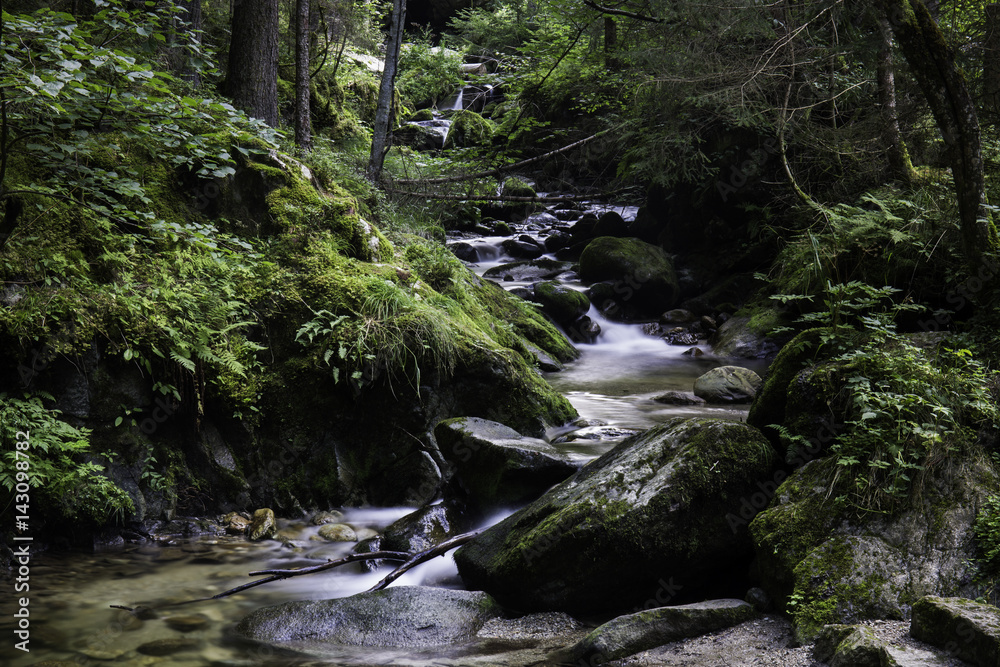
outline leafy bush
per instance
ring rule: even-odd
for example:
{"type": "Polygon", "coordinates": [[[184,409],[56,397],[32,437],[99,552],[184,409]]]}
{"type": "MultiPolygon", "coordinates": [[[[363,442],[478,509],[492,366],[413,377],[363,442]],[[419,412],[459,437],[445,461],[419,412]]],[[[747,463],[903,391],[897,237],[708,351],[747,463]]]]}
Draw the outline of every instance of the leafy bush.
{"type": "Polygon", "coordinates": [[[984,504],[979,509],[974,524],[974,531],[981,556],[979,558],[984,570],[994,573],[1000,573],[1000,495],[993,495],[988,497],[984,504]]]}
{"type": "MultiPolygon", "coordinates": [[[[0,394],[0,438],[4,451],[0,461],[0,484],[10,492],[16,505],[29,505],[16,513],[32,516],[55,516],[70,520],[85,520],[100,524],[133,511],[134,507],[130,497],[102,473],[105,468],[93,460],[95,456],[90,452],[89,430],[76,428],[58,418],[59,412],[45,408],[40,395],[19,399],[0,394]],[[26,499],[15,493],[18,483],[25,482],[31,487],[26,499]],[[30,443],[27,449],[18,449],[18,443],[30,443]]],[[[110,455],[104,454],[104,458],[110,460],[110,455]]]]}

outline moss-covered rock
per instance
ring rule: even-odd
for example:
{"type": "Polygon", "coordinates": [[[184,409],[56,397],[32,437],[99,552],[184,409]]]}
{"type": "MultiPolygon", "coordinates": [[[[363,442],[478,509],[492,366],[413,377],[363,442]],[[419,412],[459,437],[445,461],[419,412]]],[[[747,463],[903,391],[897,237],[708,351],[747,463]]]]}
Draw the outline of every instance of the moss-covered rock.
{"type": "Polygon", "coordinates": [[[541,304],[543,311],[557,323],[564,326],[570,325],[588,312],[590,306],[590,302],[586,295],[563,284],[555,281],[546,281],[534,284],[534,297],[541,304]]]}
{"type": "Polygon", "coordinates": [[[656,608],[618,617],[597,627],[583,639],[573,646],[552,655],[553,662],[560,664],[576,664],[599,665],[671,642],[690,637],[695,637],[743,623],[754,618],[757,614],[752,606],[740,600],[722,599],[683,605],[656,608]]]}
{"type": "Polygon", "coordinates": [[[972,532],[974,510],[995,487],[996,475],[988,463],[969,458],[936,468],[923,475],[911,496],[885,513],[859,514],[843,501],[841,469],[835,457],[812,461],[792,473],[777,490],[770,506],[749,524],[757,548],[758,568],[766,589],[792,615],[799,638],[809,640],[825,625],[876,618],[906,618],[912,605],[921,595],[975,595],[978,589],[973,582],[974,542],[972,532]]]}
{"type": "Polygon", "coordinates": [[[247,530],[248,539],[252,541],[257,541],[265,539],[269,539],[277,533],[277,526],[275,514],[271,508],[261,508],[254,512],[247,530]]]}
{"type": "Polygon", "coordinates": [[[961,598],[946,598],[934,596],[926,596],[914,603],[910,633],[915,638],[945,650],[949,654],[982,667],[1000,667],[1000,610],[995,606],[961,598]]]}
{"type": "Polygon", "coordinates": [[[444,148],[463,148],[488,144],[492,138],[496,128],[495,123],[470,110],[463,110],[451,115],[451,125],[445,138],[444,148]]]}
{"type": "Polygon", "coordinates": [[[747,417],[747,422],[768,433],[767,428],[773,424],[783,424],[785,420],[786,404],[789,385],[794,377],[814,360],[819,351],[821,338],[828,329],[814,328],[799,333],[782,348],[768,368],[766,379],[754,399],[747,417]]]}
{"type": "Polygon", "coordinates": [[[763,310],[750,314],[740,311],[720,326],[711,342],[717,355],[721,357],[755,359],[767,359],[775,356],[784,341],[770,335],[771,331],[780,324],[777,314],[770,310],[763,310]]]}
{"type": "Polygon", "coordinates": [[[612,287],[612,296],[594,304],[606,314],[616,319],[644,318],[654,318],[675,305],[679,292],[679,287],[671,260],[662,249],[635,238],[598,237],[589,243],[580,257],[580,276],[586,282],[608,282],[612,287]]]}
{"type": "Polygon", "coordinates": [[[490,592],[503,604],[523,610],[561,610],[569,612],[599,612],[635,607],[655,594],[666,571],[689,597],[727,588],[726,573],[750,553],[746,527],[732,528],[725,516],[753,491],[755,482],[771,474],[772,451],[758,430],[730,421],[675,419],[623,442],[530,505],[497,524],[455,553],[460,573],[468,586],[490,592]]]}
{"type": "Polygon", "coordinates": [[[761,378],[751,370],[736,366],[723,366],[711,370],[696,379],[693,390],[693,394],[709,403],[748,403],[752,401],[762,383],[761,378]]]}

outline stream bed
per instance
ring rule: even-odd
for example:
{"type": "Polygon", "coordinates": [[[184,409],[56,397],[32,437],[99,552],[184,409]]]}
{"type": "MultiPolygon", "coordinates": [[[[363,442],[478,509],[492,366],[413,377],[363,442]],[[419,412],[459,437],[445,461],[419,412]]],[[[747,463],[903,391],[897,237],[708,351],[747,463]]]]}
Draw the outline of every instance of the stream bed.
{"type": "MultiPolygon", "coordinates": [[[[298,654],[285,655],[238,640],[231,631],[237,621],[256,608],[285,601],[349,596],[372,587],[388,570],[367,573],[354,564],[319,574],[272,583],[221,600],[176,606],[169,603],[207,597],[248,582],[249,571],[314,565],[349,554],[355,543],[331,543],[318,538],[319,527],[303,521],[280,520],[281,533],[299,546],[291,548],[274,539],[256,543],[218,533],[162,536],[156,541],[93,553],[41,553],[31,555],[30,591],[20,594],[30,598],[30,654],[16,649],[10,634],[0,647],[0,664],[12,667],[68,667],[75,664],[156,667],[333,664],[408,664],[406,652],[375,649],[351,649],[313,661],[298,654]],[[110,605],[155,607],[158,612],[144,619],[110,605]]],[[[582,355],[559,372],[545,373],[546,379],[569,399],[582,417],[572,425],[550,431],[551,442],[578,458],[593,459],[630,434],[678,416],[700,416],[739,420],[745,417],[747,406],[671,405],[655,402],[654,397],[668,390],[691,391],[695,378],[726,361],[714,357],[705,341],[698,342],[704,356],[684,356],[685,348],[643,333],[641,325],[607,321],[593,308],[590,315],[602,330],[595,343],[579,345],[582,355]]],[[[427,585],[462,588],[453,560],[449,554],[415,568],[393,585],[427,585]]],[[[378,532],[415,508],[344,509],[343,521],[354,527],[378,532]]],[[[498,248],[502,239],[475,239],[485,260],[472,267],[480,274],[510,259],[498,248]]],[[[18,608],[13,595],[0,596],[0,613],[9,620],[18,608]]],[[[424,654],[423,658],[447,660],[454,649],[445,647],[437,656],[424,654]]],[[[760,373],[764,363],[740,363],[760,373]]],[[[532,233],[531,219],[516,232],[532,233]]],[[[581,289],[569,273],[567,283],[581,289]]]]}

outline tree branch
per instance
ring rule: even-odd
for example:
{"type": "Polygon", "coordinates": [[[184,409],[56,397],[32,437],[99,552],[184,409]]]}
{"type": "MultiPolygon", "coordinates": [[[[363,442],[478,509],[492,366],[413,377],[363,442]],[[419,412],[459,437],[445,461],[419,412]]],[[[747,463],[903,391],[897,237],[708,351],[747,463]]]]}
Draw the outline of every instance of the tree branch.
{"type": "Polygon", "coordinates": [[[603,14],[627,17],[642,21],[656,23],[663,23],[670,24],[680,22],[676,20],[670,20],[636,13],[604,6],[598,4],[592,0],[583,0],[585,5],[603,14]]]}
{"type": "Polygon", "coordinates": [[[465,543],[478,536],[482,531],[478,530],[459,535],[426,550],[413,555],[408,561],[398,567],[369,590],[369,593],[383,589],[415,566],[443,554],[452,549],[465,543]]]}
{"type": "Polygon", "coordinates": [[[538,156],[509,165],[490,170],[459,176],[424,179],[403,179],[395,180],[394,184],[433,184],[458,182],[499,175],[505,172],[515,170],[549,158],[568,151],[585,144],[607,133],[611,129],[606,129],[588,137],[560,148],[538,156]]]}

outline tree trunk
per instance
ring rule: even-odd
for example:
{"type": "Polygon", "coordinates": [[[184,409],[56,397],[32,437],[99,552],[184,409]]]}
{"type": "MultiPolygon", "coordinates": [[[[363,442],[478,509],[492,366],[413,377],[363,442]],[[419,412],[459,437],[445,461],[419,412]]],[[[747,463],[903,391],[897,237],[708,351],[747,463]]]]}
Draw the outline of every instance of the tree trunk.
{"type": "Polygon", "coordinates": [[[959,209],[963,251],[970,263],[978,264],[983,254],[997,249],[997,234],[987,206],[980,128],[974,103],[965,80],[955,62],[955,55],[925,4],[920,0],[883,0],[882,4],[901,49],[931,109],[945,144],[947,157],[952,169],[959,209]]]}
{"type": "Polygon", "coordinates": [[[369,177],[376,182],[380,181],[385,156],[389,148],[390,132],[390,120],[395,89],[394,84],[402,39],[406,7],[406,0],[394,0],[390,25],[390,31],[379,94],[373,133],[372,146],[368,172],[369,177]]]}
{"type": "Polygon", "coordinates": [[[296,15],[296,93],[295,116],[295,142],[304,151],[310,150],[312,146],[310,108],[310,0],[297,0],[296,15]]]}
{"type": "MultiPolygon", "coordinates": [[[[178,5],[187,11],[182,16],[182,20],[187,24],[186,29],[189,33],[190,41],[200,45],[202,41],[202,31],[203,21],[201,0],[184,0],[178,5]]],[[[182,61],[182,78],[197,87],[201,84],[200,72],[196,69],[188,66],[189,56],[182,51],[181,55],[182,61]]]]}
{"type": "Polygon", "coordinates": [[[879,47],[877,71],[878,97],[885,123],[886,141],[888,145],[887,156],[892,177],[904,183],[912,183],[914,172],[911,161],[901,133],[897,109],[892,48],[892,29],[888,21],[881,17],[879,21],[880,43],[879,47]]]}
{"type": "Polygon", "coordinates": [[[236,107],[244,110],[251,116],[261,119],[273,127],[278,126],[277,83],[279,16],[279,0],[234,0],[226,90],[236,107]]]}
{"type": "Polygon", "coordinates": [[[1000,4],[990,4],[985,7],[985,30],[983,64],[983,98],[982,107],[988,123],[995,123],[1000,122],[1000,4]]]}

